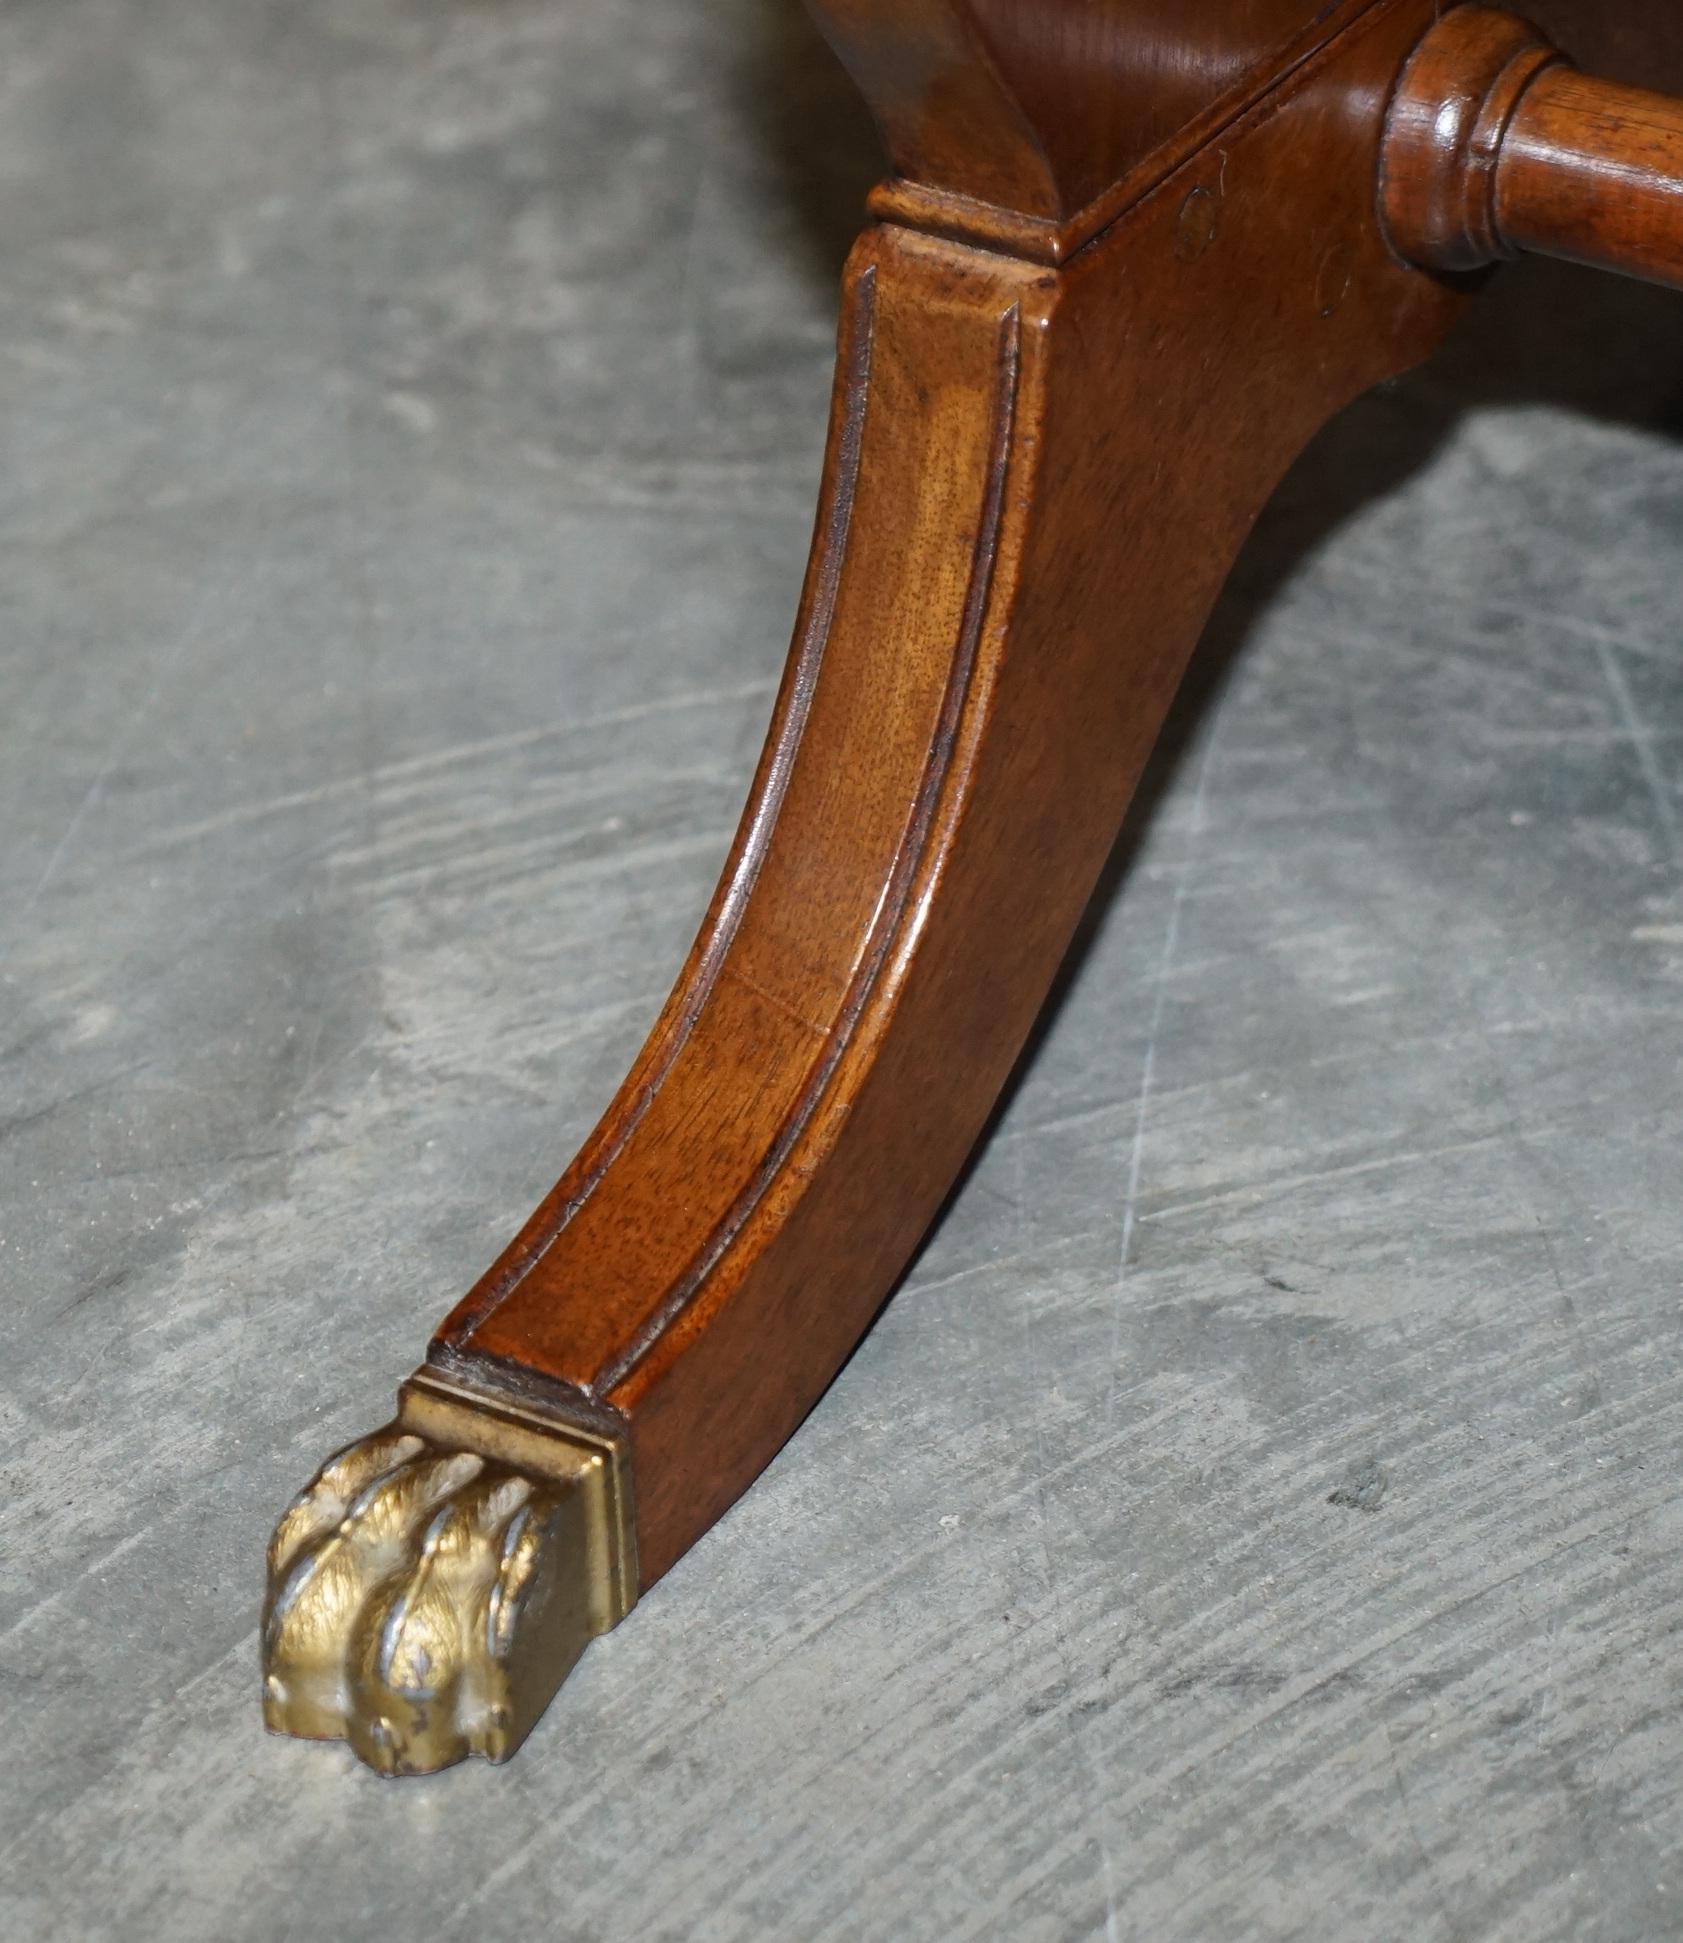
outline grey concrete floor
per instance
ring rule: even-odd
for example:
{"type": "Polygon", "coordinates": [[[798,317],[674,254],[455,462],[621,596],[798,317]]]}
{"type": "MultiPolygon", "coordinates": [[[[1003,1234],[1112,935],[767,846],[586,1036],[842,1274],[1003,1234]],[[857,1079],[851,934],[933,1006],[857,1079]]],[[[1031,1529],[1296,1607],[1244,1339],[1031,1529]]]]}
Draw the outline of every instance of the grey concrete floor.
{"type": "Polygon", "coordinates": [[[1044,1034],[962,1193],[860,1353],[768,1477],[584,1664],[516,1764],[399,1786],[258,1728],[255,1622],[269,1524],[325,1451],[378,1422],[434,1320],[504,1240],[607,1100],[675,969],[726,849],[786,641],[819,459],[835,275],[875,153],[854,100],[788,1],[17,0],[0,15],[0,1112],[0,1935],[8,1938],[1627,1938],[1683,1935],[1683,1196],[1683,306],[1548,269],[1510,276],[1433,370],[1358,407],[1300,465],[1243,564],[1044,1034]]]}

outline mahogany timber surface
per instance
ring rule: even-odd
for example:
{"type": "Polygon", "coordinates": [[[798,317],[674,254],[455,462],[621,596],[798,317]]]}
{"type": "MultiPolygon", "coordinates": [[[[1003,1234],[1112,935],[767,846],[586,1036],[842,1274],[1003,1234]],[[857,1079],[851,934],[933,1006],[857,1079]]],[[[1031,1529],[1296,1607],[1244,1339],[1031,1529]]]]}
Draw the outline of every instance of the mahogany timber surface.
{"type": "Polygon", "coordinates": [[[1642,1943],[1673,1933],[1683,1853],[1683,1201],[1683,685],[1679,299],[1544,261],[1502,270],[1429,365],[1343,414],[1276,493],[1213,620],[1032,1057],[929,1249],[772,1473],[582,1665],[517,1762],[400,1790],[253,1725],[258,1548],[321,1454],[376,1422],[426,1334],[548,1189],[627,1069],[702,916],[765,733],[812,516],[841,258],[878,154],[853,90],[794,9],[760,0],[509,0],[454,8],[62,0],[5,9],[6,537],[4,1250],[0,1935],[141,1943],[297,1943],[302,1928],[453,1943],[1146,1938],[1151,1942],[1642,1943]]]}
{"type": "Polygon", "coordinates": [[[1043,0],[827,0],[814,11],[878,117],[894,169],[910,180],[1031,216],[1066,220],[1249,76],[1269,73],[1295,40],[1324,38],[1330,23],[1351,17],[1367,0],[1094,0],[1094,4],[1056,5],[1043,0]]]}
{"type": "MultiPolygon", "coordinates": [[[[1374,0],[1098,0],[1079,5],[1043,0],[824,0],[813,9],[877,116],[895,175],[872,199],[882,215],[905,215],[1056,262],[1081,245],[1137,193],[1143,179],[1208,135],[1252,92],[1351,24],[1374,0]]],[[[1526,11],[1590,70],[1645,87],[1683,86],[1683,10],[1657,6],[1607,6],[1600,0],[1547,0],[1526,11]]]]}
{"type": "Polygon", "coordinates": [[[1381,199],[1387,233],[1407,260],[1445,271],[1475,270],[1530,250],[1676,287],[1683,286],[1683,101],[1579,71],[1535,25],[1502,9],[1469,4],[1437,23],[1412,57],[1388,112],[1381,199]]]}
{"type": "Polygon", "coordinates": [[[1503,237],[1514,249],[1529,249],[1683,289],[1683,101],[1646,90],[1620,86],[1566,67],[1540,75],[1522,100],[1503,141],[1496,176],[1497,218],[1503,237]]]}
{"type": "Polygon", "coordinates": [[[840,371],[815,553],[775,724],[732,859],[686,972],[617,1101],[516,1244],[446,1322],[433,1357],[488,1382],[538,1380],[557,1407],[625,1421],[633,1444],[642,1582],[658,1578],[749,1483],[813,1404],[890,1290],[980,1131],[1048,990],[1199,633],[1243,539],[1290,459],[1342,404],[1429,352],[1457,312],[1459,298],[1396,261],[1379,235],[1372,205],[1383,104],[1431,9],[1411,1],[1372,9],[1356,30],[1159,189],[1062,273],[884,227],[862,240],[848,272],[840,371]]]}

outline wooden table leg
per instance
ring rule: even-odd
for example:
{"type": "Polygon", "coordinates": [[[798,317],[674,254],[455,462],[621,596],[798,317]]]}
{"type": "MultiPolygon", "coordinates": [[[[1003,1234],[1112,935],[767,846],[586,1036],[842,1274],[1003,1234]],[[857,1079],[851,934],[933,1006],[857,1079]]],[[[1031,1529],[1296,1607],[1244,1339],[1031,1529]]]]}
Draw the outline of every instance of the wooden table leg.
{"type": "MultiPolygon", "coordinates": [[[[331,1461],[280,1522],[264,1631],[266,1719],[281,1731],[341,1738],[388,1774],[512,1752],[590,1637],[616,1622],[751,1482],[809,1411],[891,1291],[983,1127],[1058,968],[1199,634],[1239,548],[1283,470],[1330,414],[1433,349],[1465,299],[1388,248],[1375,203],[1386,102],[1437,9],[1432,0],[1322,6],[1278,0],[1264,45],[1226,49],[1199,100],[1143,155],[1100,129],[1086,49],[1002,48],[982,0],[832,0],[819,11],[876,104],[900,168],[846,271],[836,392],[813,556],[775,718],[735,846],[698,941],[648,1042],[594,1134],[502,1258],[444,1323],[388,1428],[331,1461]],[[1057,57],[1094,120],[1079,154],[1031,126],[1057,57]]],[[[1128,53],[1198,10],[1160,0],[1086,8],[1128,53]]]]}

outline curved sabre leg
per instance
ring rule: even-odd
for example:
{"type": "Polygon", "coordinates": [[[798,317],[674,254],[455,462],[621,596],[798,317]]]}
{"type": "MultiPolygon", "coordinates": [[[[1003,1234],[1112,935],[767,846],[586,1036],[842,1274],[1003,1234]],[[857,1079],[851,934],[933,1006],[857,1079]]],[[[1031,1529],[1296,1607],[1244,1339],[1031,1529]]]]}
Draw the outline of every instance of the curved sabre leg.
{"type": "Polygon", "coordinates": [[[1248,530],[1287,464],[1331,413],[1429,352],[1455,316],[1461,296],[1392,257],[1375,222],[1373,186],[1386,96],[1433,10],[1430,0],[1334,10],[1336,31],[1134,193],[1081,247],[1014,253],[888,223],[864,235],[847,270],[837,388],[814,552],[777,712],[736,844],[698,942],[647,1045],[597,1129],[506,1254],[444,1323],[388,1431],[336,1459],[287,1515],[275,1540],[265,1630],[267,1719],[284,1731],[345,1738],[387,1773],[513,1750],[589,1637],[613,1623],[745,1489],[813,1405],[891,1290],[977,1138],[1058,968],[1199,633],[1248,530]]]}

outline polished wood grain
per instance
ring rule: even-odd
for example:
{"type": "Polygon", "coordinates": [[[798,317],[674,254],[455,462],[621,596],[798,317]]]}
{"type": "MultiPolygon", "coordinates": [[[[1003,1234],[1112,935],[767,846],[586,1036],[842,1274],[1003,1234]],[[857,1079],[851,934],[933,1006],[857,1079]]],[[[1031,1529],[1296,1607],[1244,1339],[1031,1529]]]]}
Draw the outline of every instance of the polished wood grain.
{"type": "Polygon", "coordinates": [[[1510,249],[1535,251],[1683,289],[1683,102],[1653,92],[1623,87],[1561,67],[1540,75],[1519,104],[1502,143],[1495,184],[1497,228],[1510,249]]]}
{"type": "MultiPolygon", "coordinates": [[[[1289,73],[1370,11],[1376,0],[1089,0],[1077,6],[1046,0],[825,0],[812,9],[876,113],[893,169],[870,199],[879,217],[1051,264],[1065,260],[1289,73]]],[[[1592,69],[1624,83],[1683,88],[1683,9],[1650,5],[1608,7],[1603,0],[1543,0],[1529,11],[1541,29],[1592,69]]]]}
{"type": "Polygon", "coordinates": [[[1103,226],[1154,163],[1172,165],[1366,10],[1373,0],[1092,0],[1080,5],[1048,5],[1045,0],[825,0],[812,9],[878,117],[894,173],[874,200],[878,213],[1058,262],[1103,226]]]}
{"type": "Polygon", "coordinates": [[[1410,62],[1391,108],[1382,168],[1384,222],[1398,250],[1412,262],[1444,271],[1470,271],[1531,250],[1683,288],[1683,101],[1582,74],[1529,20],[1491,8],[1468,5],[1435,24],[1410,62]]]}
{"type": "MultiPolygon", "coordinates": [[[[1084,8],[1016,0],[824,0],[816,9],[875,107],[898,167],[848,265],[829,441],[816,535],[787,670],[747,809],[701,933],[648,1041],[597,1128],[510,1248],[442,1325],[391,1429],[328,1466],[294,1510],[322,1542],[271,1575],[269,1682],[279,1725],[344,1732],[394,1772],[514,1745],[588,1638],[669,1568],[751,1483],[822,1394],[900,1277],[977,1141],[1051,986],[1216,596],[1280,474],[1330,415],[1433,350],[1468,298],[1468,272],[1528,247],[1675,278],[1683,116],[1666,100],[1577,74],[1542,29],[1493,8],[1410,0],[1100,0],[1084,8]],[[601,1474],[576,1559],[596,1559],[599,1598],[573,1601],[547,1650],[507,1653],[492,1672],[542,1665],[491,1724],[469,1709],[439,1738],[426,1653],[415,1660],[412,1728],[393,1728],[411,1693],[394,1672],[363,1711],[334,1685],[360,1641],[391,1639],[379,1566],[401,1504],[461,1471],[467,1520],[493,1458],[541,1505],[601,1474]],[[387,1467],[347,1511],[339,1477],[362,1450],[387,1467]],[[369,1561],[363,1618],[343,1633],[350,1556],[369,1561]]],[[[418,1584],[434,1539],[412,1518],[418,1584]]]]}
{"type": "Polygon", "coordinates": [[[1378,227],[1374,195],[1385,102],[1431,5],[1377,5],[1160,183],[1061,271],[889,225],[866,234],[850,264],[824,500],[794,648],[751,802],[700,940],[642,1055],[592,1138],[504,1258],[447,1321],[430,1355],[438,1372],[471,1388],[517,1390],[551,1411],[629,1437],[641,1582],[657,1579],[752,1480],[818,1397],[897,1280],[982,1128],[1050,985],[1215,596],[1272,486],[1310,435],[1354,395],[1426,355],[1458,313],[1460,295],[1397,262],[1378,227]]]}

